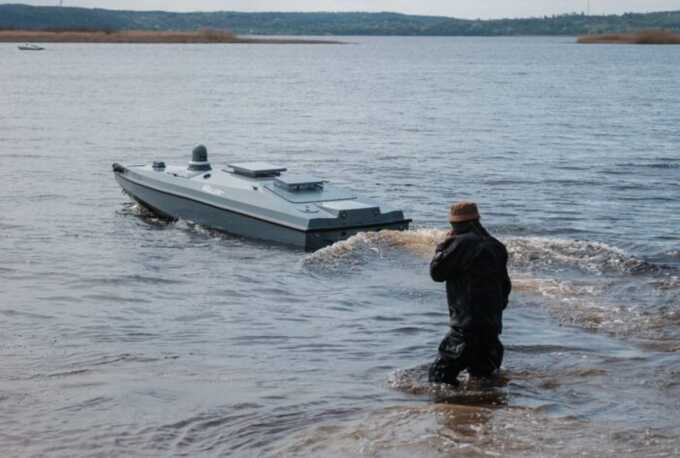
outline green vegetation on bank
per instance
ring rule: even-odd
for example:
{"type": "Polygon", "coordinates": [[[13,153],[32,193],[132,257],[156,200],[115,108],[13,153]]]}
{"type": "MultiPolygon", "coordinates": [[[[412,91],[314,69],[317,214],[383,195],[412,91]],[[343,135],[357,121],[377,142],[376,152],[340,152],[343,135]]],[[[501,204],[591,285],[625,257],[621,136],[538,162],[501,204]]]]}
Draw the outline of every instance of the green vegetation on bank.
{"type": "Polygon", "coordinates": [[[193,31],[203,28],[225,29],[237,34],[290,35],[407,35],[437,36],[502,36],[525,35],[579,35],[634,32],[647,29],[664,29],[680,33],[680,11],[600,16],[588,16],[581,14],[572,14],[538,18],[485,20],[469,20],[432,16],[417,16],[392,13],[271,13],[208,12],[178,13],[155,11],[129,11],[60,7],[38,7],[14,4],[2,4],[0,8],[0,29],[31,30],[51,30],[66,29],[123,31],[130,30],[163,31],[193,31]]]}

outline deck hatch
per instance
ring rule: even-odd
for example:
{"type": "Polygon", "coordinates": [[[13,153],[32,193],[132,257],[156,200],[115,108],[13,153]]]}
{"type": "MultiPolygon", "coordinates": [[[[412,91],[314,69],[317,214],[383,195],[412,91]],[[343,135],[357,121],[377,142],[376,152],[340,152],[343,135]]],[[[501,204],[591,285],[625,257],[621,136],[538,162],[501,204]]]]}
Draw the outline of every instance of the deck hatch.
{"type": "Polygon", "coordinates": [[[346,189],[327,184],[321,188],[317,188],[313,190],[303,190],[292,192],[283,187],[279,186],[274,183],[264,185],[264,188],[291,203],[300,204],[323,202],[342,200],[349,200],[356,199],[355,194],[346,189]]]}
{"type": "Polygon", "coordinates": [[[227,167],[232,169],[235,174],[256,178],[259,177],[273,177],[278,176],[283,172],[287,170],[286,168],[264,162],[245,162],[243,163],[228,164],[227,167]]]}
{"type": "Polygon", "coordinates": [[[318,178],[307,176],[295,176],[285,175],[287,176],[275,178],[274,181],[274,185],[289,192],[302,192],[319,191],[323,190],[324,184],[324,180],[318,178]]]}

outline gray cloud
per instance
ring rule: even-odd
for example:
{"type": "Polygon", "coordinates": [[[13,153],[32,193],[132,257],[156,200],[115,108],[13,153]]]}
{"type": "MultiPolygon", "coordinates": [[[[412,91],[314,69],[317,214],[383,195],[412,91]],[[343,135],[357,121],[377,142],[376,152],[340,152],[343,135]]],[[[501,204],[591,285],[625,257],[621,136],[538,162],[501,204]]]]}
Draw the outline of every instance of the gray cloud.
{"type": "MultiPolygon", "coordinates": [[[[190,1],[168,0],[64,0],[65,6],[74,6],[145,10],[154,9],[181,11],[205,11],[224,10],[247,11],[393,11],[406,13],[440,15],[470,18],[488,18],[537,16],[586,11],[588,0],[429,0],[253,0],[198,0],[190,1]]],[[[669,10],[680,10],[680,0],[589,0],[592,14],[617,14],[633,11],[639,12],[669,10]]],[[[29,0],[22,3],[38,5],[57,5],[59,0],[29,0]]]]}

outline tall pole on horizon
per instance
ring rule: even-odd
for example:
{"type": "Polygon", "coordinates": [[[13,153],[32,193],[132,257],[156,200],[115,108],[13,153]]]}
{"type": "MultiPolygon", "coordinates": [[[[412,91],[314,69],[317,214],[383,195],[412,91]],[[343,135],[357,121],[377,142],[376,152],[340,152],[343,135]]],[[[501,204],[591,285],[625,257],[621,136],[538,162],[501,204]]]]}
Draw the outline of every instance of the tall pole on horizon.
{"type": "Polygon", "coordinates": [[[590,4],[590,0],[587,0],[587,14],[589,17],[591,13],[590,4]]]}

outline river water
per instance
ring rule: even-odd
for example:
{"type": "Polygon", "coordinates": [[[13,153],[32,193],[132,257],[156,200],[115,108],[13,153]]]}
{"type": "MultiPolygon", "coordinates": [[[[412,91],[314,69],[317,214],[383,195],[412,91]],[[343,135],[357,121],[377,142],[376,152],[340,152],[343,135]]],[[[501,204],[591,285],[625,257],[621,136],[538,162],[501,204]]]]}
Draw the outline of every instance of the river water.
{"type": "Polygon", "coordinates": [[[50,45],[44,53],[21,53],[11,44],[0,45],[0,165],[3,171],[0,201],[0,444],[3,456],[575,456],[678,456],[680,449],[680,55],[676,47],[582,46],[570,38],[354,38],[348,45],[50,45]],[[260,159],[324,177],[404,211],[415,222],[410,232],[363,234],[314,253],[232,237],[183,221],[168,223],[154,218],[122,195],[111,174],[111,162],[186,161],[194,144],[206,143],[213,163],[260,159]],[[505,318],[506,359],[499,381],[466,380],[458,390],[428,386],[425,371],[448,327],[444,288],[428,279],[428,264],[436,243],[445,234],[447,205],[460,198],[477,200],[486,226],[508,245],[514,289],[505,318]]]}

